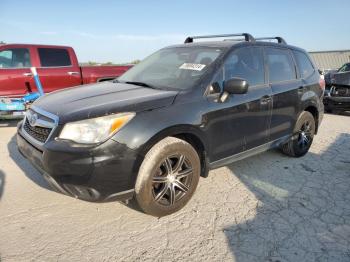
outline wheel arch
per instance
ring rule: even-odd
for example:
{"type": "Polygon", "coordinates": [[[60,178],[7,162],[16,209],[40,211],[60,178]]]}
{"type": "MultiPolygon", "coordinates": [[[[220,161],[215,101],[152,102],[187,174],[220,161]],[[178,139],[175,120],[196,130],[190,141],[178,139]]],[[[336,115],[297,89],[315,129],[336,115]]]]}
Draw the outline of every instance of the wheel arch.
{"type": "Polygon", "coordinates": [[[319,112],[316,106],[312,104],[307,106],[304,109],[304,111],[310,112],[313,116],[315,121],[315,133],[316,135],[318,131],[319,121],[319,112]]]}
{"type": "Polygon", "coordinates": [[[187,142],[192,145],[197,152],[200,158],[201,164],[201,177],[208,177],[209,167],[207,156],[207,146],[205,142],[206,141],[205,136],[202,131],[197,128],[190,125],[177,125],[175,126],[169,127],[159,132],[154,135],[141,147],[140,152],[140,158],[137,162],[136,167],[139,168],[145,156],[150,149],[157,143],[163,139],[170,136],[178,138],[183,140],[187,142]]]}

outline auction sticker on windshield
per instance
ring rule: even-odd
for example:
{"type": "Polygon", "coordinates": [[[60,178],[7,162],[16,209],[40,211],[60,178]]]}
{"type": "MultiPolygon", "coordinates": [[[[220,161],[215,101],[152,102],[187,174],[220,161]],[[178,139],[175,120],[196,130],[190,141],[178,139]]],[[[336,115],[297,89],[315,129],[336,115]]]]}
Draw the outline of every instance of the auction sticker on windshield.
{"type": "Polygon", "coordinates": [[[182,64],[179,68],[181,69],[190,70],[200,71],[207,65],[202,64],[190,63],[186,63],[182,64]]]}

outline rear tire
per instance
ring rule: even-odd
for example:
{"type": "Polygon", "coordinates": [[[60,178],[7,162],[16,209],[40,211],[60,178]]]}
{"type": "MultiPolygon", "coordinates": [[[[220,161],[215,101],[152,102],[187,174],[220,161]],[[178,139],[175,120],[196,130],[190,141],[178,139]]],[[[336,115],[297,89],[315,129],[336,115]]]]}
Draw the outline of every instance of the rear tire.
{"type": "Polygon", "coordinates": [[[146,155],[140,167],[135,187],[135,193],[137,202],[141,209],[146,213],[153,216],[160,217],[174,213],[184,207],[191,198],[197,186],[201,170],[199,157],[196,151],[190,144],[183,140],[173,137],[167,137],[153,146],[146,155]]]}
{"type": "Polygon", "coordinates": [[[282,152],[287,155],[293,157],[301,157],[305,155],[309,150],[311,146],[316,129],[315,124],[315,120],[313,116],[310,112],[304,111],[300,115],[296,123],[295,127],[293,131],[293,135],[290,139],[286,144],[282,145],[282,152]]]}

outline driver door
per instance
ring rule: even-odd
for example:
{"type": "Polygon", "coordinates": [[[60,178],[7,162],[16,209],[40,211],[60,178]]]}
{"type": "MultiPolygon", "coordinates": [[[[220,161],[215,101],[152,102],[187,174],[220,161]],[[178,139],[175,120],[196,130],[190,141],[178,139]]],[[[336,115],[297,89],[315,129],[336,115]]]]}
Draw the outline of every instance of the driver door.
{"type": "Polygon", "coordinates": [[[208,100],[210,111],[206,116],[207,117],[211,151],[210,160],[212,162],[229,157],[244,151],[251,149],[269,142],[269,131],[272,107],[271,90],[266,80],[264,61],[263,49],[259,47],[243,47],[233,51],[225,61],[214,81],[222,90],[224,81],[236,77],[242,78],[248,81],[249,85],[248,90],[246,94],[230,94],[225,101],[219,101],[217,96],[213,95],[209,95],[208,100]]]}
{"type": "Polygon", "coordinates": [[[28,92],[35,86],[30,69],[31,64],[31,60],[30,51],[28,48],[6,48],[0,50],[0,97],[10,97],[23,96],[28,92]]]}

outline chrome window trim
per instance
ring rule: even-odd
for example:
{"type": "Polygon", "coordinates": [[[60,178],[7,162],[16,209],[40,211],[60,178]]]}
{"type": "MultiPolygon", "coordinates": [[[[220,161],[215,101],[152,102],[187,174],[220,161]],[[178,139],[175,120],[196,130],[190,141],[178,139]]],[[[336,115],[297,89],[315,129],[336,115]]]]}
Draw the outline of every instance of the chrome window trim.
{"type": "Polygon", "coordinates": [[[35,67],[38,69],[47,69],[62,68],[68,68],[77,67],[72,64],[71,65],[63,66],[45,66],[35,67]]]}
{"type": "MultiPolygon", "coordinates": [[[[76,66],[72,64],[71,65],[65,66],[45,66],[47,67],[39,66],[35,68],[39,69],[46,69],[63,68],[73,68],[78,67],[80,66],[76,66]]],[[[25,69],[29,69],[34,66],[29,66],[31,67],[14,67],[8,68],[0,67],[0,70],[12,70],[25,69]]]]}
{"type": "Polygon", "coordinates": [[[11,70],[26,69],[30,69],[32,66],[28,67],[12,67],[10,68],[0,67],[0,70],[11,70]]]}

